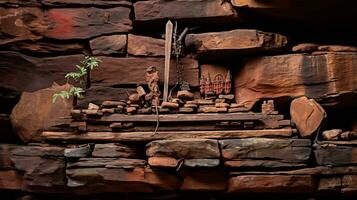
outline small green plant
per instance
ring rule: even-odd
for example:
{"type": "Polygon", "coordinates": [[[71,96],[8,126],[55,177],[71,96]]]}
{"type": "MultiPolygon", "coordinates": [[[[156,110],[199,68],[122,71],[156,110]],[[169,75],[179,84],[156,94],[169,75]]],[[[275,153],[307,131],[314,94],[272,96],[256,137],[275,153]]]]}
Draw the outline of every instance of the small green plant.
{"type": "Polygon", "coordinates": [[[83,98],[83,96],[86,87],[87,89],[90,81],[89,78],[90,71],[98,67],[99,67],[99,65],[102,61],[99,59],[95,57],[89,56],[85,56],[84,60],[81,61],[79,65],[76,65],[77,70],[73,72],[70,72],[65,75],[66,80],[67,78],[67,83],[75,82],[73,83],[79,83],[79,87],[73,86],[71,86],[68,90],[60,91],[59,93],[55,93],[52,97],[52,103],[55,103],[58,97],[60,97],[63,99],[68,99],[73,96],[75,102],[77,98],[83,98]]]}

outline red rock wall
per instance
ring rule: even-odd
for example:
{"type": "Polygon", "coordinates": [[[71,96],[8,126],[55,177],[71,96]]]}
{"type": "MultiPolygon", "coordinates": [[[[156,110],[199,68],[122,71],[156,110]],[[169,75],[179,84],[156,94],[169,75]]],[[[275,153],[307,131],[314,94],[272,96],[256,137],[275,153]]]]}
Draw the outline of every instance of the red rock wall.
{"type": "MultiPolygon", "coordinates": [[[[92,86],[87,90],[86,99],[80,101],[79,106],[86,107],[90,101],[99,104],[105,100],[120,100],[135,89],[136,84],[145,84],[144,75],[146,68],[151,65],[157,66],[163,81],[164,53],[164,26],[168,19],[177,20],[180,32],[185,26],[190,28],[185,40],[185,53],[181,61],[184,66],[183,78],[189,82],[193,90],[197,92],[200,77],[210,71],[231,69],[234,80],[234,91],[237,103],[250,109],[255,109],[263,99],[275,99],[282,112],[287,110],[291,99],[304,95],[315,99],[327,109],[330,122],[329,128],[353,129],[357,97],[357,64],[356,33],[353,29],[356,17],[355,2],[319,1],[308,1],[208,0],[151,0],[145,1],[109,0],[0,0],[0,177],[0,194],[8,195],[10,200],[19,197],[25,199],[76,199],[149,198],[158,199],[209,198],[225,199],[272,193],[291,198],[287,193],[293,193],[298,199],[317,198],[332,194],[336,196],[354,196],[357,192],[357,174],[354,144],[347,144],[313,146],[314,141],[306,139],[291,139],[292,135],[283,135],[284,139],[259,138],[253,134],[248,139],[234,138],[222,138],[170,140],[164,137],[157,141],[135,139],[118,144],[108,139],[106,144],[97,144],[91,157],[71,161],[63,153],[65,147],[86,141],[58,141],[47,144],[23,144],[19,124],[10,122],[11,111],[23,92],[32,92],[52,86],[53,82],[65,83],[64,76],[83,58],[83,54],[97,56],[104,60],[99,70],[92,71],[91,78],[92,86]],[[175,169],[182,158],[187,160],[183,166],[190,169],[178,174],[175,169]],[[295,45],[308,42],[317,44],[295,45]],[[175,167],[161,169],[171,165],[175,167]]],[[[13,110],[23,115],[22,120],[34,125],[24,132],[30,135],[37,135],[53,121],[41,113],[54,109],[44,102],[48,97],[42,93],[26,93],[21,98],[29,98],[27,105],[13,110]],[[27,108],[38,107],[36,112],[26,113],[27,108]],[[34,113],[39,117],[31,117],[34,113]]],[[[177,77],[174,60],[170,83],[174,85],[177,77]]]]}

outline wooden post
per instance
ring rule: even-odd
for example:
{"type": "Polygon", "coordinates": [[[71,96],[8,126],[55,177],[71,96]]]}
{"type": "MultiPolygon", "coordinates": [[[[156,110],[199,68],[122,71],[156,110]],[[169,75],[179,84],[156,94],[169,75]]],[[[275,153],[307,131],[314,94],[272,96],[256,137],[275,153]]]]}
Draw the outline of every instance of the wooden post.
{"type": "Polygon", "coordinates": [[[168,93],[169,83],[170,65],[171,55],[172,43],[173,25],[171,21],[169,20],[166,25],[165,40],[165,63],[164,82],[164,86],[163,101],[166,102],[168,101],[168,93]]]}

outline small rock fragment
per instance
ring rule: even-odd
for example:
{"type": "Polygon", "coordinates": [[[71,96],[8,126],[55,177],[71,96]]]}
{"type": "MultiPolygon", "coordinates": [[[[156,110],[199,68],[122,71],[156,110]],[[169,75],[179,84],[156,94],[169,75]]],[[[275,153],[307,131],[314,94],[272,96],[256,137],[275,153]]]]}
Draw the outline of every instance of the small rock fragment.
{"type": "Polygon", "coordinates": [[[179,99],[188,100],[189,100],[193,99],[194,95],[194,94],[186,90],[181,90],[183,91],[178,91],[177,96],[179,99]]]}
{"type": "Polygon", "coordinates": [[[229,108],[228,111],[229,113],[242,112],[247,112],[250,110],[248,108],[244,107],[236,107],[234,108],[229,108]]]}
{"type": "Polygon", "coordinates": [[[235,97],[233,94],[230,94],[226,95],[220,94],[219,97],[221,99],[225,99],[231,101],[233,101],[235,97]]]}
{"type": "Polygon", "coordinates": [[[217,103],[216,102],[215,107],[220,108],[228,108],[229,106],[229,104],[227,103],[217,103]]]}
{"type": "Polygon", "coordinates": [[[357,138],[357,132],[353,131],[347,131],[343,132],[340,136],[342,140],[356,140],[357,138]]]}
{"type": "Polygon", "coordinates": [[[115,108],[104,108],[101,110],[103,113],[104,114],[111,114],[115,113],[115,108]]]}
{"type": "Polygon", "coordinates": [[[179,108],[179,104],[178,103],[168,102],[163,102],[161,105],[162,108],[168,108],[175,109],[179,108]]]}
{"type": "Polygon", "coordinates": [[[132,114],[136,112],[137,108],[135,107],[127,107],[126,110],[127,113],[132,114]]]}
{"type": "Polygon", "coordinates": [[[318,49],[318,45],[313,43],[303,43],[299,44],[293,47],[292,50],[294,52],[312,52],[317,50],[318,49]]]}
{"type": "Polygon", "coordinates": [[[225,103],[226,101],[227,100],[223,98],[219,98],[215,100],[215,103],[225,103]]]}
{"type": "Polygon", "coordinates": [[[192,113],[195,111],[193,110],[195,109],[186,107],[183,107],[179,108],[179,113],[192,113]]]}
{"type": "Polygon", "coordinates": [[[110,128],[115,129],[119,129],[123,128],[123,127],[122,123],[118,122],[115,122],[110,124],[110,128]]]}
{"type": "Polygon", "coordinates": [[[130,102],[131,103],[135,103],[133,104],[138,103],[140,102],[140,95],[137,93],[133,93],[135,94],[131,94],[128,98],[130,102]]]}
{"type": "Polygon", "coordinates": [[[196,104],[189,104],[187,103],[183,105],[183,107],[188,108],[196,108],[199,106],[196,104]]]}
{"type": "Polygon", "coordinates": [[[152,113],[152,109],[150,108],[140,108],[142,109],[138,109],[137,112],[139,114],[151,114],[152,113]]]}
{"type": "Polygon", "coordinates": [[[213,100],[209,99],[211,100],[204,99],[200,99],[197,101],[199,105],[214,105],[215,104],[213,100]]]}
{"type": "Polygon", "coordinates": [[[88,110],[99,110],[99,106],[95,104],[91,103],[89,103],[88,108],[88,110]]]}
{"type": "Polygon", "coordinates": [[[325,131],[322,134],[323,138],[326,140],[334,140],[334,141],[338,140],[340,135],[341,135],[342,131],[341,129],[333,129],[325,131]]]}
{"type": "Polygon", "coordinates": [[[102,107],[107,108],[114,108],[118,106],[119,105],[123,105],[123,102],[117,101],[105,101],[102,103],[102,107]]]}

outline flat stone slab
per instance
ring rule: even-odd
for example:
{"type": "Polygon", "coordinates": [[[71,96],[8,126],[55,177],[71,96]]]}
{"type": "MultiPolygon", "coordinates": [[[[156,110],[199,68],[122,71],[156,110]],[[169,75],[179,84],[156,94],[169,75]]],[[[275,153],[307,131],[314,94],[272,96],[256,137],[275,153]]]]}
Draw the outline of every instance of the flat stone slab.
{"type": "Polygon", "coordinates": [[[265,160],[273,160],[277,162],[286,163],[294,163],[298,164],[305,163],[309,160],[311,152],[311,144],[310,140],[304,139],[280,139],[258,138],[248,138],[246,139],[239,139],[223,140],[219,141],[222,153],[223,158],[226,160],[240,160],[244,159],[265,160]]]}
{"type": "Polygon", "coordinates": [[[287,37],[279,34],[260,31],[259,30],[239,29],[234,30],[218,32],[214,32],[197,34],[187,34],[185,43],[187,47],[195,51],[200,54],[209,53],[214,53],[215,55],[221,53],[229,53],[231,54],[257,52],[263,52],[276,50],[284,48],[287,45],[288,41],[287,37]]]}
{"type": "Polygon", "coordinates": [[[220,153],[217,140],[205,139],[179,139],[175,140],[159,140],[153,141],[147,144],[146,155],[151,157],[155,156],[156,157],[169,157],[180,158],[195,159],[216,158],[220,158],[220,153]]]}

